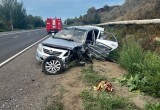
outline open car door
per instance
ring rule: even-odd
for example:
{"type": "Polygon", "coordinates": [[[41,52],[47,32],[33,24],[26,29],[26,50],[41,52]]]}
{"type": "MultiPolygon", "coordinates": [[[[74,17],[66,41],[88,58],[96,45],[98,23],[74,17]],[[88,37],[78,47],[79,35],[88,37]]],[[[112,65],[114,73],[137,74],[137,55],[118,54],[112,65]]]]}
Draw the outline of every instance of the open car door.
{"type": "Polygon", "coordinates": [[[116,49],[118,47],[118,43],[116,38],[113,34],[109,33],[100,32],[100,33],[95,42],[93,45],[89,44],[88,47],[89,50],[91,55],[92,55],[97,58],[104,59],[106,59],[107,55],[112,51],[116,49]]]}

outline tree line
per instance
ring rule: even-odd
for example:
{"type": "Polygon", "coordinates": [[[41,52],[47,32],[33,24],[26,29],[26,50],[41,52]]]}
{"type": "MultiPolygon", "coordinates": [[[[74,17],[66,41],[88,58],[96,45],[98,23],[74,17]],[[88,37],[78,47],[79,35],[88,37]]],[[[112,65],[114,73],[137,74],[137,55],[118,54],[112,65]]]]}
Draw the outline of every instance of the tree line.
{"type": "Polygon", "coordinates": [[[64,22],[65,24],[70,25],[80,25],[95,24],[99,24],[101,22],[101,18],[98,12],[95,8],[96,7],[92,7],[88,9],[87,14],[84,15],[79,17],[79,18],[76,17],[72,19],[70,18],[66,19],[64,22]]]}
{"type": "Polygon", "coordinates": [[[22,2],[18,2],[17,0],[1,0],[0,5],[0,31],[5,31],[21,29],[31,29],[39,27],[44,27],[45,25],[44,21],[43,20],[40,16],[27,15],[25,7],[24,7],[22,2]]]}

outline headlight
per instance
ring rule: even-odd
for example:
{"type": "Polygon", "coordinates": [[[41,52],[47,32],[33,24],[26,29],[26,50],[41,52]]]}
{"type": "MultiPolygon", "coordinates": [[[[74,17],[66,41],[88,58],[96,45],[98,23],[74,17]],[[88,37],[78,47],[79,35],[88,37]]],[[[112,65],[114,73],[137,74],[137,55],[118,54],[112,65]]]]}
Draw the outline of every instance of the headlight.
{"type": "Polygon", "coordinates": [[[38,45],[38,50],[41,52],[43,49],[43,45],[41,44],[38,45]]]}

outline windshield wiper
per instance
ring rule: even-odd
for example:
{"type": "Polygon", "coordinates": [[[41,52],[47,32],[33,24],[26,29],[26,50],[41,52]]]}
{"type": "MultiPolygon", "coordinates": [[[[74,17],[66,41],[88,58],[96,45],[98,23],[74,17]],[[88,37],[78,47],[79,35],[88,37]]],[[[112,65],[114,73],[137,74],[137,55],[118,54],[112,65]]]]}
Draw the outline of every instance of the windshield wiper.
{"type": "Polygon", "coordinates": [[[75,41],[72,39],[63,38],[57,37],[52,37],[58,39],[62,39],[70,41],[75,41]]]}

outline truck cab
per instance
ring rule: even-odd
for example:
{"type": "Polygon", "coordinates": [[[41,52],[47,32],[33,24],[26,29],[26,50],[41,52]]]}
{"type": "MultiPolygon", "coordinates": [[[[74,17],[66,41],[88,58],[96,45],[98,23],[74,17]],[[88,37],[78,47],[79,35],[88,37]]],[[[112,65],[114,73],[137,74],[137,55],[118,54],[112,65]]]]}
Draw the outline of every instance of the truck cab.
{"type": "Polygon", "coordinates": [[[46,30],[48,34],[55,33],[56,33],[62,29],[62,22],[61,18],[47,18],[46,23],[46,30]]]}

